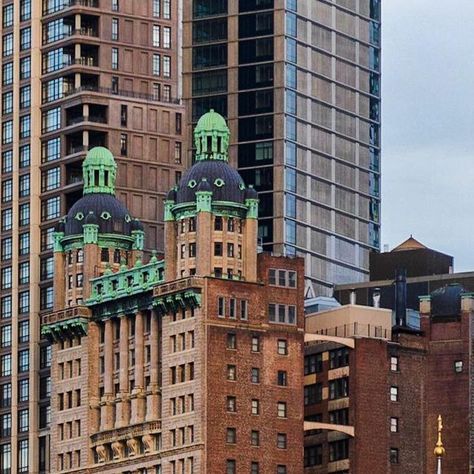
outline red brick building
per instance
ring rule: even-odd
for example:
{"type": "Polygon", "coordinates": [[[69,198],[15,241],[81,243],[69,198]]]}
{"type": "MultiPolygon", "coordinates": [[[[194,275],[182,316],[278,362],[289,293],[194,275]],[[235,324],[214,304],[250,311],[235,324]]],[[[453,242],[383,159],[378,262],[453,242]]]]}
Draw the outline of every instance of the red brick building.
{"type": "Polygon", "coordinates": [[[51,472],[169,474],[225,473],[230,474],[300,474],[303,470],[303,428],[304,268],[302,259],[277,257],[257,252],[258,195],[227,162],[229,131],[223,118],[212,111],[200,118],[195,130],[196,162],[183,176],[179,184],[170,191],[165,202],[165,258],[160,262],[154,254],[147,263],[143,263],[144,228],[114,196],[117,165],[107,149],[91,149],[84,163],[85,197],[78,201],[55,232],[55,311],[43,317],[43,333],[52,343],[51,472]]]}
{"type": "Polygon", "coordinates": [[[470,415],[472,322],[474,313],[474,301],[472,293],[464,293],[458,284],[437,290],[420,302],[421,332],[402,327],[391,328],[392,312],[384,309],[350,305],[306,316],[307,339],[314,339],[306,345],[305,366],[305,474],[320,474],[329,472],[363,474],[383,474],[388,473],[407,474],[436,473],[436,458],[433,453],[436,442],[438,414],[442,414],[444,427],[443,436],[446,452],[443,462],[443,474],[470,473],[472,468],[470,415]]]}

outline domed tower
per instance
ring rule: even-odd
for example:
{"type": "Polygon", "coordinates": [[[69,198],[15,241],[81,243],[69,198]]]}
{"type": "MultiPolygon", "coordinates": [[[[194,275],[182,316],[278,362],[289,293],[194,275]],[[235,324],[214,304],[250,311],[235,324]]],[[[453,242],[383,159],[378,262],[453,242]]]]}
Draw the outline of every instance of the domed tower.
{"type": "Polygon", "coordinates": [[[89,283],[90,279],[101,275],[108,269],[118,269],[124,261],[132,265],[144,244],[144,233],[142,224],[137,220],[132,219],[127,209],[115,196],[115,187],[117,166],[113,156],[107,148],[95,147],[89,151],[83,163],[83,174],[84,184],[83,197],[72,206],[67,215],[57,226],[54,236],[55,242],[55,274],[54,278],[55,300],[55,310],[80,304],[88,298],[90,293],[89,283]]]}
{"type": "Polygon", "coordinates": [[[199,119],[194,132],[194,138],[196,149],[196,162],[184,175],[179,184],[170,191],[165,202],[165,253],[166,263],[165,276],[167,281],[191,275],[208,276],[240,280],[256,281],[258,199],[256,191],[250,187],[246,187],[240,175],[228,162],[228,152],[230,132],[223,117],[211,109],[199,119]]]}

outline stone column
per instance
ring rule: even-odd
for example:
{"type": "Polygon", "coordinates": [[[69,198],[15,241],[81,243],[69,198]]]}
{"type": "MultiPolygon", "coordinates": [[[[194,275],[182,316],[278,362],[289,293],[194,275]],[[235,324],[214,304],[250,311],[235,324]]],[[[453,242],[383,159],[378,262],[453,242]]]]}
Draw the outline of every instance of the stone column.
{"type": "Polygon", "coordinates": [[[130,418],[130,404],[129,381],[128,372],[129,374],[129,321],[126,314],[122,314],[119,318],[120,329],[119,354],[120,367],[119,372],[119,382],[120,394],[116,409],[116,419],[115,424],[116,428],[128,425],[130,418]]]}
{"type": "Polygon", "coordinates": [[[104,358],[104,395],[101,401],[101,430],[105,430],[112,429],[113,425],[113,400],[114,396],[113,379],[113,323],[112,319],[107,319],[105,322],[104,358]]]}
{"type": "Polygon", "coordinates": [[[150,391],[147,395],[146,417],[146,421],[156,420],[156,419],[160,418],[159,407],[159,318],[157,310],[152,310],[151,313],[150,342],[150,391]]]}
{"type": "Polygon", "coordinates": [[[135,385],[132,394],[131,419],[131,424],[143,422],[145,417],[145,403],[144,380],[144,316],[142,312],[138,311],[135,316],[135,371],[134,369],[135,385]]]}

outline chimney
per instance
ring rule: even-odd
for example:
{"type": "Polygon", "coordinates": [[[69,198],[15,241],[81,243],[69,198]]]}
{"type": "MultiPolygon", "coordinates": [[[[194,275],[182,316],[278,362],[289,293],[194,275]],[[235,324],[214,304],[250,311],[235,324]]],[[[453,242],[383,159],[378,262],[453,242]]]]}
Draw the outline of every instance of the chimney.
{"type": "Polygon", "coordinates": [[[380,288],[375,288],[373,292],[372,298],[373,302],[373,307],[376,308],[380,308],[380,301],[381,295],[380,288]]]}
{"type": "Polygon", "coordinates": [[[356,293],[355,289],[351,289],[350,296],[350,303],[351,305],[355,305],[356,303],[356,293]]]}
{"type": "Polygon", "coordinates": [[[396,326],[401,327],[407,327],[406,309],[407,311],[407,292],[406,273],[406,269],[397,269],[395,283],[395,308],[396,326]]]}

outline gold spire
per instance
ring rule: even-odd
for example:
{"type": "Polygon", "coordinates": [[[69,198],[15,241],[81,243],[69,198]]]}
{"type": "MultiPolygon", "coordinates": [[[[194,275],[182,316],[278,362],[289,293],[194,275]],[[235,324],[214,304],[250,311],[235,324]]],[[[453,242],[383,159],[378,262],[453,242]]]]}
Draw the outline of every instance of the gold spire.
{"type": "Polygon", "coordinates": [[[440,458],[444,456],[446,452],[442,441],[442,431],[443,427],[442,418],[440,414],[438,417],[438,437],[435,449],[434,448],[434,453],[436,457],[440,458]]]}

